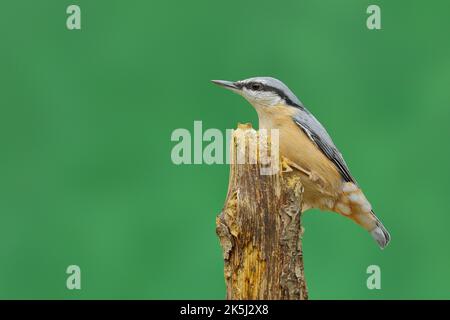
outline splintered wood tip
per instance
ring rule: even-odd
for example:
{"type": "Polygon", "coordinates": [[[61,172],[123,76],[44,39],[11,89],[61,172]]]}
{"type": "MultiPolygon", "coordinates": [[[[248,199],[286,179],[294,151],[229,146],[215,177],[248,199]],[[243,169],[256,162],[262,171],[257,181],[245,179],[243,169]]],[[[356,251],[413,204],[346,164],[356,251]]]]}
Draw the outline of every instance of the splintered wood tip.
{"type": "Polygon", "coordinates": [[[250,123],[238,123],[237,128],[240,129],[252,129],[252,124],[250,123]]]}

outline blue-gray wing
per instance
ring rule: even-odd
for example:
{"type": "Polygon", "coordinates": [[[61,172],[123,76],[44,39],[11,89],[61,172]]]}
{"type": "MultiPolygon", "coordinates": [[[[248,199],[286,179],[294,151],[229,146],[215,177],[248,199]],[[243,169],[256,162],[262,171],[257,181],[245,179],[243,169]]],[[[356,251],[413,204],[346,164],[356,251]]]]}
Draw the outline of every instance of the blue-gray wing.
{"type": "Polygon", "coordinates": [[[343,178],[345,182],[352,182],[357,184],[355,180],[350,173],[349,169],[342,156],[342,155],[334,144],[331,138],[325,129],[320,123],[306,108],[302,107],[293,117],[294,121],[305,133],[326,156],[330,160],[334,163],[343,178]]]}

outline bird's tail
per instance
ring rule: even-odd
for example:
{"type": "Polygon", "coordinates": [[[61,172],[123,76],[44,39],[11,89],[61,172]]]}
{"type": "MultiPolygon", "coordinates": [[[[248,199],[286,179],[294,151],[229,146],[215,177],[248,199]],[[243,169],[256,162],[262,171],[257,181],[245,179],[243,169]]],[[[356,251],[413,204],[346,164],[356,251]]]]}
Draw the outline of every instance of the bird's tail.
{"type": "Polygon", "coordinates": [[[342,194],[334,206],[333,210],[351,219],[366,229],[377,242],[381,249],[386,247],[390,240],[390,235],[379,219],[377,218],[370,205],[363,193],[355,184],[348,182],[343,185],[342,194]]]}
{"type": "Polygon", "coordinates": [[[378,219],[373,211],[371,211],[371,213],[376,222],[375,221],[376,226],[374,229],[370,231],[371,236],[376,240],[381,249],[384,249],[390,241],[391,236],[379,219],[378,219]]]}

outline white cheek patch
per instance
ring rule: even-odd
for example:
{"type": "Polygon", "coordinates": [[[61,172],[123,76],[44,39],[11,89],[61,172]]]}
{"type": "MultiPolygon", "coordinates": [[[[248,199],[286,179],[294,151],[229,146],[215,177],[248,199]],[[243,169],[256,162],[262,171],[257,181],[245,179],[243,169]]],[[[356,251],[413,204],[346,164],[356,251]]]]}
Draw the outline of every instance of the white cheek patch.
{"type": "Polygon", "coordinates": [[[282,98],[277,95],[277,94],[270,92],[260,91],[256,91],[250,90],[244,87],[242,91],[241,90],[241,95],[245,98],[253,105],[258,105],[263,107],[267,107],[281,104],[283,102],[282,98]]]}

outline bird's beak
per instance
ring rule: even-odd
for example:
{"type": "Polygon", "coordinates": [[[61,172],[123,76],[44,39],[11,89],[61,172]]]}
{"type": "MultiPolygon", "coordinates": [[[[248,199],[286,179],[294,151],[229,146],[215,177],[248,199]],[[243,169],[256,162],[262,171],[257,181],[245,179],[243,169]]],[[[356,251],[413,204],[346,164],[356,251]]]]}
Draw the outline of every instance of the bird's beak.
{"type": "Polygon", "coordinates": [[[227,89],[234,91],[239,91],[240,89],[234,82],[222,80],[211,80],[213,83],[227,89]]]}

